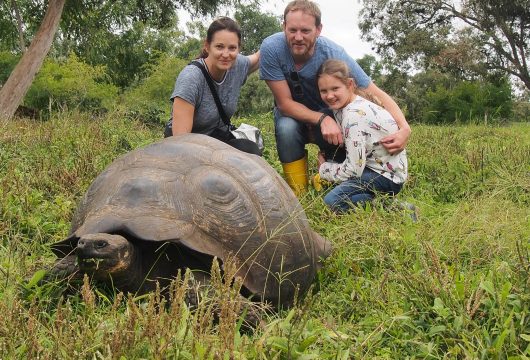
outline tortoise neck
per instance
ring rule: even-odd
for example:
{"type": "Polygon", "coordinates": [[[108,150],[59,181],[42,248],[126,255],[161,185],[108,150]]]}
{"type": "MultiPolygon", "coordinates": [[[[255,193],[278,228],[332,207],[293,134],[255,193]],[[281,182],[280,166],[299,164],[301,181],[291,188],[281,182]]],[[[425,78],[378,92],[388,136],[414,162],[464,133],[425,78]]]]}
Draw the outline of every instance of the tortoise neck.
{"type": "Polygon", "coordinates": [[[112,285],[120,291],[127,292],[136,293],[143,285],[145,281],[146,274],[143,268],[141,251],[132,246],[132,255],[130,261],[130,265],[126,268],[117,273],[112,275],[112,285]]]}

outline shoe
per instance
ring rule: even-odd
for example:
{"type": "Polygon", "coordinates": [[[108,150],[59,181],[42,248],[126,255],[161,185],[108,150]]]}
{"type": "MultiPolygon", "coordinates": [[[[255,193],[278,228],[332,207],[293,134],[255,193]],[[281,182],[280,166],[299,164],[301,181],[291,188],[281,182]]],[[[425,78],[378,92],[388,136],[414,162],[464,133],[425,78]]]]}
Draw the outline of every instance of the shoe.
{"type": "Polygon", "coordinates": [[[307,153],[303,158],[289,163],[282,163],[284,173],[286,182],[291,188],[297,197],[298,197],[306,192],[308,188],[309,179],[308,176],[308,170],[307,153]]]}
{"type": "Polygon", "coordinates": [[[387,204],[390,209],[395,210],[405,211],[410,217],[415,224],[418,220],[418,213],[417,209],[414,204],[403,201],[393,199],[391,200],[390,200],[388,204],[387,204]]]}

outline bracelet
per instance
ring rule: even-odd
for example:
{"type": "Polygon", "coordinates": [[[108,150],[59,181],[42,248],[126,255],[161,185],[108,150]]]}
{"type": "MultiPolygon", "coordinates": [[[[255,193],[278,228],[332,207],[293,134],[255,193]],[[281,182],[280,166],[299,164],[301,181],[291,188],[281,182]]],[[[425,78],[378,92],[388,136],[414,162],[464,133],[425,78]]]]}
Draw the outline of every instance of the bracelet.
{"type": "Polygon", "coordinates": [[[322,122],[328,115],[329,114],[323,113],[320,117],[317,123],[317,127],[318,126],[320,127],[322,122]]]}

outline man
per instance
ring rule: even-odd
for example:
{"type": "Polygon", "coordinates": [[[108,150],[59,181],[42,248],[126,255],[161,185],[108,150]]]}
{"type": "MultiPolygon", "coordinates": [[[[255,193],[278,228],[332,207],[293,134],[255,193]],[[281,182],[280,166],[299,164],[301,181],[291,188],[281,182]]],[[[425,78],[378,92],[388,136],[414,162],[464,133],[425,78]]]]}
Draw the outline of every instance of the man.
{"type": "Polygon", "coordinates": [[[382,139],[383,146],[392,154],[404,149],[411,132],[409,125],[399,107],[391,97],[375,85],[353,58],[348,55],[343,48],[326,38],[320,36],[322,28],[320,9],[316,3],[306,0],[296,0],[289,3],[284,12],[283,32],[273,34],[263,41],[260,51],[260,78],[266,82],[273,94],[275,101],[274,117],[277,148],[287,182],[298,196],[305,191],[308,185],[306,143],[316,143],[329,159],[341,162],[344,158],[344,150],[340,146],[343,142],[341,128],[329,114],[319,94],[316,77],[317,70],[324,61],[330,58],[340,59],[346,62],[358,87],[370,98],[379,102],[395,119],[400,129],[395,133],[382,139]]]}

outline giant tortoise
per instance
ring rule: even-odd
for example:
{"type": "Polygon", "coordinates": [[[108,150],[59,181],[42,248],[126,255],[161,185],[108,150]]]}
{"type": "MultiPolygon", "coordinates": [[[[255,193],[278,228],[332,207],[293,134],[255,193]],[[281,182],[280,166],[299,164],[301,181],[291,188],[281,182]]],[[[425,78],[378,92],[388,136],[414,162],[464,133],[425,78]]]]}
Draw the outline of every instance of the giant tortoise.
{"type": "Polygon", "coordinates": [[[157,281],[167,284],[181,270],[188,269],[209,271],[214,258],[224,261],[229,257],[236,262],[237,275],[243,279],[242,294],[281,307],[292,305],[298,287],[300,292],[306,291],[314,278],[320,261],[329,255],[331,246],[329,242],[311,229],[302,207],[284,180],[260,157],[242,152],[213,138],[197,134],[187,134],[172,137],[130,152],[117,159],[96,178],[80,203],[72,221],[70,233],[66,239],[51,246],[58,259],[55,268],[65,272],[87,273],[97,280],[111,284],[122,292],[143,293],[153,290],[157,281]]]}

